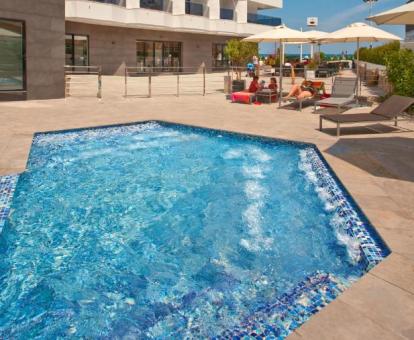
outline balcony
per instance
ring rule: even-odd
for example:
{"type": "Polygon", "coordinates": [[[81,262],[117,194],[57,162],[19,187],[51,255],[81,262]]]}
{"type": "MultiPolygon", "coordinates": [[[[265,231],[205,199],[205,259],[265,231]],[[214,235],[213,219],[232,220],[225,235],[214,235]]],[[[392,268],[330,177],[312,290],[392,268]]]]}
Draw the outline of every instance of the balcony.
{"type": "MultiPolygon", "coordinates": [[[[166,10],[155,10],[144,8],[129,8],[122,6],[114,6],[98,1],[72,0],[66,0],[66,19],[72,22],[119,27],[125,27],[149,30],[162,30],[174,32],[180,32],[210,34],[225,36],[244,37],[265,31],[267,26],[250,23],[239,23],[235,20],[212,20],[205,16],[199,15],[183,15],[185,9],[183,5],[182,10],[183,13],[176,14],[166,10]]],[[[205,7],[200,5],[196,13],[200,14],[205,12],[205,7]]],[[[171,1],[163,0],[164,7],[171,1]]],[[[190,8],[190,12],[195,13],[194,7],[190,8]]]]}
{"type": "Polygon", "coordinates": [[[281,18],[260,14],[254,13],[248,13],[247,16],[247,22],[250,23],[263,25],[272,26],[277,26],[281,25],[281,18]]]}
{"type": "Polygon", "coordinates": [[[186,1],[185,4],[185,13],[191,15],[202,16],[204,15],[203,10],[203,5],[198,3],[195,3],[190,1],[186,1]]]}
{"type": "Polygon", "coordinates": [[[232,9],[224,8],[220,8],[220,19],[227,20],[234,20],[234,11],[232,9]]]}

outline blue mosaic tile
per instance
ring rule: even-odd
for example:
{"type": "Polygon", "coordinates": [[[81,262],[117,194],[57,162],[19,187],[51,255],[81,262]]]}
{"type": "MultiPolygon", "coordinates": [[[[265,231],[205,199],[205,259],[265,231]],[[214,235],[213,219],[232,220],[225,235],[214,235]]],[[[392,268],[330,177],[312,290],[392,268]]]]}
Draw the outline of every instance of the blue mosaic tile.
{"type": "Polygon", "coordinates": [[[312,315],[316,313],[337,297],[348,286],[343,281],[330,274],[318,272],[308,277],[288,292],[282,295],[275,300],[259,309],[243,321],[240,327],[228,330],[213,339],[221,340],[226,339],[284,339],[293,331],[309,319],[312,315]]]}
{"type": "Polygon", "coordinates": [[[358,242],[361,253],[362,259],[367,265],[367,270],[372,268],[384,259],[387,254],[370,233],[368,223],[364,221],[362,221],[352,204],[346,197],[329,170],[315,149],[311,147],[304,149],[301,155],[301,167],[307,174],[309,179],[315,187],[315,192],[324,193],[324,198],[331,208],[340,217],[338,220],[339,226],[346,234],[358,242]]]}
{"type": "Polygon", "coordinates": [[[3,227],[9,215],[10,211],[10,207],[15,188],[18,180],[18,175],[10,175],[6,176],[0,176],[0,232],[3,227]]]}

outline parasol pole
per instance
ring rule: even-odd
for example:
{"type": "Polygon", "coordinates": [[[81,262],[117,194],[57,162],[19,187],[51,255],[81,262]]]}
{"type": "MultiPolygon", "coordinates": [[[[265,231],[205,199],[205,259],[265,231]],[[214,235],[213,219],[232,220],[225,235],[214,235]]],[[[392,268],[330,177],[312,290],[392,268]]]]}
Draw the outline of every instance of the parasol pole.
{"type": "Polygon", "coordinates": [[[279,109],[282,105],[282,96],[283,92],[282,92],[283,74],[282,57],[283,52],[282,45],[282,39],[280,39],[280,46],[279,51],[280,49],[280,55],[279,60],[280,58],[279,75],[279,84],[280,82],[279,91],[279,109]]]}
{"type": "Polygon", "coordinates": [[[360,55],[360,38],[357,38],[357,99],[357,105],[359,101],[360,89],[360,67],[359,63],[360,55]]]}

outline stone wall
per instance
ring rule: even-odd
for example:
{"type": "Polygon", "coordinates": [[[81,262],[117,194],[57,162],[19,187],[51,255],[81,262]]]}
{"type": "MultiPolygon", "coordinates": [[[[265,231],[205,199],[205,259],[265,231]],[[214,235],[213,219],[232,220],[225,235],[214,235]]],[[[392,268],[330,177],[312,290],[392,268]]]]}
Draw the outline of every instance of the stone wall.
{"type": "MultiPolygon", "coordinates": [[[[4,19],[12,19],[25,21],[26,35],[26,63],[27,99],[42,99],[59,98],[64,97],[64,68],[63,70],[65,56],[64,45],[65,19],[65,0],[0,0],[0,17],[4,19]]],[[[0,100],[14,99],[8,95],[0,93],[0,100]]]]}
{"type": "Polygon", "coordinates": [[[132,67],[137,66],[136,45],[136,40],[170,41],[182,42],[182,66],[194,70],[200,67],[204,62],[206,66],[210,68],[212,64],[212,43],[225,43],[230,37],[186,33],[149,30],[94,25],[72,22],[66,22],[66,32],[74,34],[89,35],[89,50],[90,56],[89,61],[91,66],[102,66],[103,73],[109,75],[123,75],[125,66],[132,67]]]}

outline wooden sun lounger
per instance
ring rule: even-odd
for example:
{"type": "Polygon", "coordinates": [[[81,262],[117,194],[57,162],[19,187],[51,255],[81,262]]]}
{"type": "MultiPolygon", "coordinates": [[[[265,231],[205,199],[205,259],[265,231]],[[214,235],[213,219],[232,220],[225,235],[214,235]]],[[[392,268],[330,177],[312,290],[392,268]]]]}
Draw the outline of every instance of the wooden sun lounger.
{"type": "Polygon", "coordinates": [[[337,124],[337,136],[340,136],[340,124],[360,123],[383,122],[390,121],[394,121],[394,125],[398,127],[398,117],[413,105],[414,105],[414,98],[395,95],[393,95],[369,113],[343,114],[320,115],[320,124],[319,128],[322,132],[322,121],[326,120],[337,124]]]}

